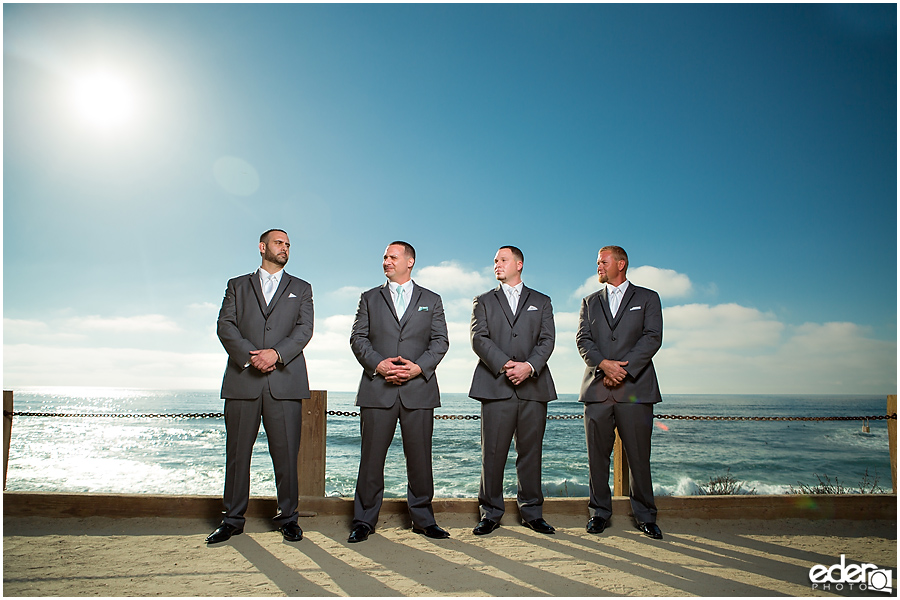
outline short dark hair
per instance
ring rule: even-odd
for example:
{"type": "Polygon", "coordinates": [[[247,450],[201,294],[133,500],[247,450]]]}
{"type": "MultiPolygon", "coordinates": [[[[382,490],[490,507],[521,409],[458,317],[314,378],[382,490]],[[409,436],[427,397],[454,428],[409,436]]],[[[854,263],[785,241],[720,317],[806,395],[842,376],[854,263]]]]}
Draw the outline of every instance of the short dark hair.
{"type": "Polygon", "coordinates": [[[516,259],[516,260],[524,263],[524,256],[522,251],[518,248],[514,246],[510,245],[502,246],[498,250],[506,249],[510,250],[516,259]]]}
{"type": "Polygon", "coordinates": [[[269,234],[273,232],[280,232],[288,235],[286,231],[277,228],[273,228],[266,231],[260,236],[259,243],[267,243],[269,234]]]}
{"type": "Polygon", "coordinates": [[[398,245],[404,247],[406,254],[415,260],[416,258],[416,254],[415,250],[413,246],[407,242],[403,241],[393,241],[388,245],[398,245]]]}

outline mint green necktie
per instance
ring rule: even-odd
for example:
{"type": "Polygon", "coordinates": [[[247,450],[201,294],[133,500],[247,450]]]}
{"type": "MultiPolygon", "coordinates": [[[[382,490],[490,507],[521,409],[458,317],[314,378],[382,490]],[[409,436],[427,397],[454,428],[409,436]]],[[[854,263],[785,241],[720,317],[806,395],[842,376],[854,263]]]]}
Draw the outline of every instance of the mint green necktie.
{"type": "Polygon", "coordinates": [[[406,302],[404,296],[404,289],[402,286],[398,286],[398,293],[397,306],[396,304],[398,318],[404,314],[406,307],[406,302]]]}

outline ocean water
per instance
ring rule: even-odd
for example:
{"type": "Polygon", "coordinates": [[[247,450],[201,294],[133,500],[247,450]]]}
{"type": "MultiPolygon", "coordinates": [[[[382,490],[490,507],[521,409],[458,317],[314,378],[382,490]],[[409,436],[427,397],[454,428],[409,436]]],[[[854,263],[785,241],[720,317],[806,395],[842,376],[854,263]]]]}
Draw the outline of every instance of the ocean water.
{"type": "MultiPolygon", "coordinates": [[[[164,418],[72,418],[16,416],[13,423],[7,483],[7,490],[70,492],[220,495],[224,485],[225,435],[222,418],[184,419],[164,418]]],[[[869,421],[870,433],[863,433],[861,421],[716,421],[656,419],[651,462],[656,495],[693,495],[712,478],[728,473],[742,483],[743,493],[784,494],[793,486],[818,484],[817,474],[855,490],[867,474],[884,489],[891,490],[887,428],[885,420],[869,421]]],[[[85,413],[221,413],[223,405],[216,392],[135,390],[102,388],[35,388],[15,391],[15,411],[85,413]]],[[[657,415],[760,416],[869,416],[886,414],[885,396],[668,395],[656,407],[657,415]]],[[[480,420],[435,420],[433,448],[433,465],[436,497],[477,497],[480,475],[480,420]]],[[[543,448],[543,481],[546,497],[583,497],[588,495],[588,468],[582,419],[548,421],[543,448]]],[[[359,417],[328,416],[327,425],[326,494],[353,497],[359,458],[359,417]]],[[[254,448],[250,492],[256,496],[275,496],[274,477],[263,430],[254,448]]],[[[405,465],[398,426],[386,465],[386,497],[406,497],[405,465]]],[[[462,394],[444,394],[438,415],[479,415],[479,404],[462,394]]],[[[550,415],[579,415],[583,410],[575,395],[563,395],[548,406],[550,415]]],[[[329,392],[328,410],[355,411],[354,393],[329,392]]],[[[505,481],[505,495],[515,496],[514,450],[510,452],[505,481]]]]}

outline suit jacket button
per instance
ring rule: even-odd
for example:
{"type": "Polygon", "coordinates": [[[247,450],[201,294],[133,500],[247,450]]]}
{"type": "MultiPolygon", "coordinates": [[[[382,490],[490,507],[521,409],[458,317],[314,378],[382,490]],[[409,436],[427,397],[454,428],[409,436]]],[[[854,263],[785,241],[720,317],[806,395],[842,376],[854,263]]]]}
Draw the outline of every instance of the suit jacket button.
{"type": "Polygon", "coordinates": [[[615,341],[618,339],[614,336],[612,336],[611,339],[611,341],[615,341]]]}

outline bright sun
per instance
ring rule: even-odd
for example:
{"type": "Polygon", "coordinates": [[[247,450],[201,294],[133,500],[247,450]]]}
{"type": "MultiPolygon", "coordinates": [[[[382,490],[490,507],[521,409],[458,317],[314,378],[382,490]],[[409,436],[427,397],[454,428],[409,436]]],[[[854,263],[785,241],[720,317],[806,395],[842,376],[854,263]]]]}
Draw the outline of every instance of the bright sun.
{"type": "Polygon", "coordinates": [[[71,98],[76,114],[90,125],[99,129],[116,129],[128,123],[135,115],[137,104],[136,94],[126,78],[108,71],[97,71],[79,78],[73,85],[71,98]]]}

